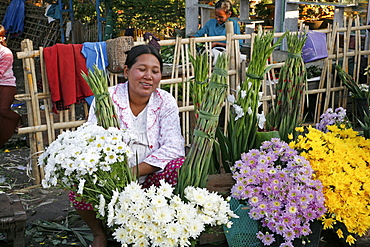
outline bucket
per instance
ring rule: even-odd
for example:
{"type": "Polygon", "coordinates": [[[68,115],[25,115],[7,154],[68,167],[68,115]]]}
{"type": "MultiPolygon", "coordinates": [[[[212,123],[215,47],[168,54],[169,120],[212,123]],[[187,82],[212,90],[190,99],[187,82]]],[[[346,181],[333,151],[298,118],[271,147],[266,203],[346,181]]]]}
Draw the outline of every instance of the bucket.
{"type": "Polygon", "coordinates": [[[258,231],[258,222],[249,217],[249,212],[250,208],[249,206],[241,203],[235,198],[231,198],[230,203],[230,208],[233,212],[239,216],[239,218],[232,218],[231,220],[233,223],[231,228],[224,227],[225,234],[227,241],[229,247],[246,247],[244,246],[253,247],[257,247],[262,246],[260,241],[256,235],[258,231]]]}

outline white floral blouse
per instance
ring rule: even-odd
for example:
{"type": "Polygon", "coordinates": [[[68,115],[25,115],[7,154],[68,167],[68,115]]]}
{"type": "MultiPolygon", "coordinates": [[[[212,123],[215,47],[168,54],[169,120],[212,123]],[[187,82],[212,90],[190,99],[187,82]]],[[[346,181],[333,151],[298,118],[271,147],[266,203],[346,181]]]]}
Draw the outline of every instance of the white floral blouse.
{"type": "MultiPolygon", "coordinates": [[[[143,111],[147,111],[146,120],[146,138],[144,137],[137,138],[139,142],[148,142],[146,143],[141,143],[148,146],[144,149],[149,149],[148,154],[142,161],[159,168],[164,169],[169,161],[185,156],[184,144],[184,140],[181,134],[178,106],[172,95],[166,91],[161,89],[156,89],[151,96],[147,106],[143,111]]],[[[117,114],[121,122],[120,124],[122,129],[132,130],[133,132],[137,132],[137,128],[135,126],[135,119],[129,106],[128,87],[128,82],[126,82],[109,88],[109,92],[115,105],[117,114]]],[[[88,121],[91,122],[97,122],[94,110],[94,101],[90,109],[88,121]]],[[[132,147],[136,150],[135,146],[132,147]]]]}

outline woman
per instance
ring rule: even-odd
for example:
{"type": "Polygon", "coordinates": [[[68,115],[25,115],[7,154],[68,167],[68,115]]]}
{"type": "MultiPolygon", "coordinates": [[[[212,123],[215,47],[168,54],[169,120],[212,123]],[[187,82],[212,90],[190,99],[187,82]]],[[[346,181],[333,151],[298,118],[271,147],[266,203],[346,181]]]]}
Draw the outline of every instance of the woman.
{"type": "MultiPolygon", "coordinates": [[[[126,129],[136,134],[138,140],[133,144],[132,149],[138,154],[129,162],[135,166],[132,169],[134,173],[138,172],[140,177],[140,181],[143,182],[146,176],[162,170],[167,166],[173,166],[174,162],[180,167],[183,161],[184,151],[184,140],[181,134],[178,107],[176,102],[172,95],[165,91],[158,88],[162,76],[163,64],[162,59],[157,49],[151,46],[146,45],[134,46],[128,53],[124,69],[124,74],[127,79],[127,83],[119,84],[110,88],[109,91],[116,108],[116,112],[119,117],[121,128],[126,129]]],[[[93,231],[94,239],[91,247],[105,247],[107,243],[107,237],[104,225],[96,216],[90,205],[81,205],[81,203],[74,202],[77,211],[81,217],[93,231]]],[[[90,110],[89,121],[96,122],[96,117],[94,111],[94,102],[90,110]]]]}
{"type": "MultiPolygon", "coordinates": [[[[233,7],[232,3],[228,0],[219,0],[215,5],[215,13],[216,19],[211,19],[192,37],[202,37],[206,34],[209,36],[226,36],[226,32],[225,21],[232,21],[234,29],[234,34],[241,34],[240,29],[238,22],[230,18],[233,14],[233,7]]],[[[226,47],[226,41],[218,41],[216,42],[212,42],[212,48],[217,47],[226,47]]],[[[240,47],[243,41],[239,39],[240,47]]]]}
{"type": "Polygon", "coordinates": [[[14,96],[16,95],[16,79],[14,75],[12,67],[13,65],[13,55],[10,49],[6,47],[6,37],[5,35],[6,31],[4,27],[0,24],[0,127],[0,148],[2,148],[6,142],[10,139],[14,132],[16,131],[21,119],[19,114],[11,110],[11,106],[14,100],[14,96]]]}

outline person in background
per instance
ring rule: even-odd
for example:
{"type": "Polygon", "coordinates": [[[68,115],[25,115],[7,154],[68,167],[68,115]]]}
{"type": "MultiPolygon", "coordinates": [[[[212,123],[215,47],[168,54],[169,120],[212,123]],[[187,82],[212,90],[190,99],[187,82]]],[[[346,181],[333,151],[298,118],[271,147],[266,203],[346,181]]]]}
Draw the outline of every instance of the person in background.
{"type": "Polygon", "coordinates": [[[11,110],[11,106],[14,100],[14,96],[16,95],[16,79],[13,72],[13,55],[11,51],[6,44],[6,31],[4,27],[0,24],[0,148],[2,148],[6,142],[10,139],[14,132],[16,132],[19,125],[21,119],[20,115],[15,112],[11,110]]]}
{"type": "MultiPolygon", "coordinates": [[[[229,20],[233,22],[234,34],[241,34],[239,25],[237,21],[229,18],[233,16],[233,6],[231,1],[227,0],[219,0],[215,5],[215,13],[216,19],[210,19],[199,31],[195,33],[195,35],[190,37],[202,37],[206,35],[211,36],[226,36],[226,31],[225,22],[229,20]]],[[[216,42],[212,42],[212,48],[217,47],[226,47],[226,41],[218,41],[216,42]]],[[[240,47],[243,41],[239,39],[240,47]]]]}
{"type": "MultiPolygon", "coordinates": [[[[157,175],[165,173],[166,181],[175,185],[177,181],[178,170],[184,162],[185,151],[184,140],[181,134],[178,105],[173,96],[168,92],[158,88],[162,76],[163,64],[159,51],[155,47],[148,45],[135,46],[128,52],[124,68],[124,75],[128,81],[109,88],[109,92],[115,105],[117,116],[119,116],[121,128],[130,131],[135,134],[137,139],[131,147],[137,157],[133,157],[133,160],[129,160],[133,173],[138,173],[140,183],[148,185],[147,180],[149,176],[153,181],[157,175]]],[[[75,206],[76,210],[92,231],[94,236],[92,247],[103,247],[107,246],[107,236],[104,224],[101,220],[97,219],[94,211],[92,205],[74,199],[77,195],[70,194],[70,199],[75,206]]],[[[94,109],[95,101],[93,101],[89,114],[88,122],[97,122],[94,109]]]]}

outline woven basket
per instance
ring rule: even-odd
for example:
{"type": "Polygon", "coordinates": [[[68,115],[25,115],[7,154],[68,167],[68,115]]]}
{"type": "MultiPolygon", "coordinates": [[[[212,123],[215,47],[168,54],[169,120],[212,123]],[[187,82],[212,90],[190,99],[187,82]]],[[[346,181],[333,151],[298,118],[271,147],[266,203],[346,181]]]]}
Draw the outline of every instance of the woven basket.
{"type": "Polygon", "coordinates": [[[114,39],[110,39],[106,41],[106,46],[108,58],[108,62],[109,64],[107,68],[110,72],[115,73],[121,73],[123,72],[124,64],[125,66],[126,56],[127,56],[125,52],[129,51],[134,45],[133,37],[129,36],[121,36],[123,37],[118,37],[114,39]]]}
{"type": "Polygon", "coordinates": [[[258,229],[258,224],[255,220],[251,219],[248,213],[250,208],[246,205],[242,204],[235,198],[231,198],[230,202],[229,202],[231,210],[240,217],[238,218],[232,218],[233,224],[231,228],[224,227],[225,234],[227,241],[229,247],[257,247],[262,246],[260,241],[256,236],[258,229]]]}

